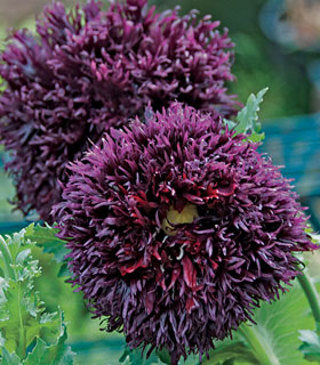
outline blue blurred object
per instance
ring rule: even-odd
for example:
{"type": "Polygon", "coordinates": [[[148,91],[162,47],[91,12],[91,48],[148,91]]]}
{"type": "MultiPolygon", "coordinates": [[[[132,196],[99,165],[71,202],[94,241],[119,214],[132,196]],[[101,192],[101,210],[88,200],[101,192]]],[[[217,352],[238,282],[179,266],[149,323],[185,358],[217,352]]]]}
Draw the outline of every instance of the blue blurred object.
{"type": "Polygon", "coordinates": [[[260,15],[260,25],[263,32],[269,39],[276,42],[286,46],[290,48],[294,48],[294,37],[292,32],[292,28],[285,22],[281,22],[280,20],[285,11],[285,5],[284,0],[268,0],[262,8],[260,15]]]}
{"type": "Polygon", "coordinates": [[[297,42],[298,31],[287,19],[287,13],[286,4],[285,0],[268,0],[262,8],[260,14],[260,26],[262,30],[266,37],[275,42],[281,45],[291,51],[304,50],[302,51],[319,52],[320,50],[320,46],[319,41],[309,44],[299,45],[297,42]]]}
{"type": "Polygon", "coordinates": [[[300,195],[303,203],[309,207],[309,212],[311,221],[315,228],[320,231],[320,113],[308,116],[301,116],[277,119],[263,125],[266,136],[264,143],[261,149],[270,154],[275,164],[283,165],[282,173],[288,178],[293,179],[296,190],[300,195]]]}
{"type": "MultiPolygon", "coordinates": [[[[124,350],[125,346],[125,342],[124,337],[118,337],[114,338],[109,338],[104,340],[90,341],[85,341],[73,342],[70,344],[72,349],[77,355],[76,359],[78,365],[83,365],[92,364],[99,365],[97,364],[110,365],[119,364],[119,360],[124,350]]],[[[141,363],[143,363],[143,359],[141,359],[141,363]]]]}

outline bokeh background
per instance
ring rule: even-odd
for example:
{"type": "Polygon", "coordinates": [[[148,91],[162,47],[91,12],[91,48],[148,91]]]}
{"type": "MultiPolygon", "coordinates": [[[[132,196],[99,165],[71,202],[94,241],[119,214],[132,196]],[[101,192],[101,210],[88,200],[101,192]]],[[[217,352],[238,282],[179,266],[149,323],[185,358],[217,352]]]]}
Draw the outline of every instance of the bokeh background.
{"type": "MultiPolygon", "coordinates": [[[[221,20],[221,27],[227,27],[235,44],[235,60],[233,71],[238,80],[230,86],[232,92],[238,95],[241,101],[245,102],[249,94],[268,86],[269,90],[265,98],[260,114],[266,134],[265,150],[271,153],[275,161],[280,164],[286,164],[285,174],[296,179],[297,188],[301,195],[303,203],[308,206],[313,225],[319,230],[320,204],[320,119],[319,115],[320,105],[320,2],[316,0],[151,0],[161,10],[179,5],[183,14],[194,8],[199,9],[200,15],[212,14],[213,18],[221,20]]],[[[37,283],[38,288],[42,293],[42,297],[50,310],[56,310],[56,303],[60,303],[69,326],[70,341],[75,351],[79,353],[78,364],[117,364],[122,351],[123,339],[121,335],[107,335],[99,331],[98,320],[91,320],[80,294],[73,294],[69,285],[64,282],[64,278],[55,279],[58,268],[48,255],[44,256],[38,253],[45,274],[37,283]]],[[[24,27],[33,28],[35,16],[41,12],[47,0],[0,0],[0,47],[4,47],[7,29],[24,27]]],[[[10,178],[0,168],[0,230],[7,233],[15,229],[25,219],[17,212],[13,212],[8,200],[15,194],[10,178]]],[[[69,7],[73,5],[75,0],[62,1],[69,7]]]]}

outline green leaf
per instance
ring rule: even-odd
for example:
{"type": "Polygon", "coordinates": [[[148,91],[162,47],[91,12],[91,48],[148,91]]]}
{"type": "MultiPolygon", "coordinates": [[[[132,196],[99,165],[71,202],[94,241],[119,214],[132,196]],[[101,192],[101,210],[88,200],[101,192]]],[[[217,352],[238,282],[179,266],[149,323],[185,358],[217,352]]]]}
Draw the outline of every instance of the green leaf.
{"type": "Polygon", "coordinates": [[[159,362],[157,354],[153,351],[150,356],[147,360],[146,358],[146,354],[150,348],[151,347],[147,346],[143,354],[141,349],[135,349],[131,350],[127,345],[124,350],[124,352],[119,360],[120,363],[124,363],[126,365],[148,365],[157,364],[161,363],[159,362]]]}
{"type": "Polygon", "coordinates": [[[63,324],[61,328],[62,331],[56,343],[51,345],[47,345],[41,338],[37,338],[36,344],[31,353],[28,354],[27,358],[23,361],[23,365],[40,365],[44,364],[67,365],[72,365],[74,362],[74,358],[75,354],[72,352],[70,347],[65,344],[67,337],[66,329],[63,324]]]}
{"type": "Polygon", "coordinates": [[[3,361],[15,361],[16,357],[23,363],[27,353],[27,349],[36,342],[32,355],[28,364],[37,364],[35,359],[45,355],[51,361],[44,360],[41,364],[60,364],[60,358],[63,364],[72,364],[72,358],[70,349],[64,345],[66,338],[66,332],[62,312],[47,313],[44,304],[40,299],[39,293],[34,290],[34,280],[41,275],[41,269],[37,260],[34,260],[31,253],[34,245],[29,238],[26,237],[31,231],[30,227],[5,238],[0,236],[0,243],[2,246],[2,260],[0,260],[0,266],[2,273],[0,277],[0,347],[3,357],[3,361]],[[43,342],[45,345],[45,352],[41,355],[43,347],[43,342]],[[11,272],[7,273],[9,267],[11,272]]]}
{"type": "Polygon", "coordinates": [[[232,363],[237,359],[237,363],[241,361],[247,364],[258,365],[260,364],[255,357],[252,351],[243,341],[225,339],[224,341],[220,341],[215,344],[216,348],[210,352],[210,358],[203,361],[201,365],[217,365],[221,364],[232,363]]]}
{"type": "Polygon", "coordinates": [[[68,264],[65,262],[66,263],[62,263],[60,267],[59,271],[57,275],[59,277],[63,277],[70,276],[70,272],[68,268],[68,264]]]}
{"type": "Polygon", "coordinates": [[[306,229],[305,230],[305,231],[307,234],[311,239],[312,243],[320,245],[320,234],[316,234],[314,230],[310,224],[308,224],[306,229]]]}
{"type": "Polygon", "coordinates": [[[1,294],[0,307],[0,329],[2,337],[5,339],[5,347],[10,352],[15,351],[20,357],[24,356],[26,347],[28,342],[33,340],[35,334],[41,326],[37,320],[37,318],[44,309],[43,304],[39,299],[38,294],[33,289],[33,280],[40,275],[41,271],[38,265],[38,261],[34,260],[31,255],[30,242],[24,238],[25,230],[11,236],[7,236],[6,241],[2,236],[0,239],[3,247],[6,247],[8,255],[4,256],[2,261],[3,267],[10,266],[13,274],[8,277],[4,271],[4,275],[0,280],[0,290],[1,294]]]}
{"type": "Polygon", "coordinates": [[[27,357],[23,363],[25,365],[35,365],[39,364],[50,363],[51,362],[44,362],[49,359],[47,359],[47,349],[48,347],[44,341],[37,337],[37,341],[35,346],[33,350],[27,357]]]}
{"type": "Polygon", "coordinates": [[[302,341],[302,345],[298,348],[304,355],[304,356],[307,360],[316,362],[320,363],[320,338],[318,334],[314,331],[308,330],[301,330],[300,333],[300,340],[302,341]]]}
{"type": "Polygon", "coordinates": [[[161,361],[162,363],[171,365],[171,357],[168,351],[164,349],[162,350],[157,350],[156,353],[158,357],[161,361]]]}
{"type": "Polygon", "coordinates": [[[44,226],[31,224],[27,229],[26,237],[30,239],[32,242],[36,242],[37,246],[43,247],[43,251],[46,253],[53,254],[56,262],[61,263],[65,262],[64,257],[68,254],[68,250],[65,246],[65,241],[60,239],[55,235],[60,231],[56,228],[52,227],[47,224],[44,226]]]}
{"type": "Polygon", "coordinates": [[[14,353],[10,353],[5,349],[7,348],[2,347],[2,354],[1,365],[21,365],[21,363],[19,357],[13,352],[14,353]]]}
{"type": "Polygon", "coordinates": [[[242,133],[248,135],[248,140],[255,142],[261,142],[264,138],[264,133],[260,133],[261,129],[261,125],[258,121],[258,113],[260,109],[260,104],[262,103],[264,95],[267,93],[268,87],[258,92],[257,96],[253,94],[250,95],[245,106],[239,112],[237,116],[237,124],[234,129],[238,134],[242,133]]]}
{"type": "MultiPolygon", "coordinates": [[[[289,288],[289,292],[281,295],[280,299],[270,304],[266,302],[262,303],[260,308],[255,311],[254,319],[258,325],[249,325],[253,330],[259,344],[256,348],[254,341],[250,341],[250,337],[243,336],[248,345],[252,350],[255,356],[260,363],[265,363],[261,359],[260,347],[264,349],[264,353],[267,353],[270,361],[269,364],[276,365],[303,365],[308,363],[303,357],[301,352],[298,349],[300,345],[299,336],[299,330],[307,328],[312,329],[314,324],[307,301],[303,292],[295,280],[294,286],[289,288]]],[[[245,334],[247,323],[240,327],[240,333],[245,334]]]]}

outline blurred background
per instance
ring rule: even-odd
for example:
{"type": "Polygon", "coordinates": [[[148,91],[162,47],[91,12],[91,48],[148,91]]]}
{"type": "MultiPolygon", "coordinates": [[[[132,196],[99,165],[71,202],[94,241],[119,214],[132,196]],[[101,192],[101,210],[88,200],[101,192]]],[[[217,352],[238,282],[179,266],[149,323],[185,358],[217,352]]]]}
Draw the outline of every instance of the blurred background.
{"type": "MultiPolygon", "coordinates": [[[[271,154],[275,163],[286,165],[284,175],[294,179],[303,204],[309,207],[312,223],[316,229],[320,230],[320,114],[320,37],[320,1],[315,0],[154,0],[150,2],[162,10],[179,5],[183,14],[194,8],[199,9],[201,15],[211,14],[215,20],[221,20],[221,26],[229,29],[231,38],[236,45],[233,72],[238,80],[230,86],[232,93],[238,94],[241,101],[245,102],[250,93],[256,93],[267,85],[269,89],[260,113],[266,135],[266,140],[263,149],[271,154]]],[[[49,256],[40,256],[45,274],[38,282],[38,287],[43,294],[43,299],[52,311],[58,301],[66,314],[66,319],[69,323],[70,340],[75,351],[80,353],[79,364],[117,364],[120,356],[123,339],[120,335],[106,335],[98,331],[98,321],[91,321],[79,294],[72,294],[72,290],[62,277],[59,281],[47,279],[55,276],[58,269],[49,256]]],[[[3,46],[7,28],[29,27],[33,29],[35,15],[40,12],[47,0],[0,0],[0,47],[3,46]]],[[[15,194],[10,180],[0,169],[0,230],[6,233],[15,229],[24,218],[17,212],[13,212],[7,200],[15,194]]],[[[62,1],[68,6],[75,4],[74,0],[62,1]]]]}

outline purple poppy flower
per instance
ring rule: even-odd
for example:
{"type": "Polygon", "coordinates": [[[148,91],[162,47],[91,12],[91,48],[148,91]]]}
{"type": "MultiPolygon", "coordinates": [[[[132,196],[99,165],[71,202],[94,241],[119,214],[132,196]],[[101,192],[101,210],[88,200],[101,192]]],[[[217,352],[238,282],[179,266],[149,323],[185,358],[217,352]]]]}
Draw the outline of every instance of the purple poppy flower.
{"type": "Polygon", "coordinates": [[[118,127],[127,122],[128,118],[143,114],[145,107],[149,104],[156,109],[169,105],[170,101],[178,100],[214,114],[229,115],[235,113],[236,105],[234,97],[227,94],[225,82],[235,79],[230,72],[233,46],[226,32],[221,33],[216,29],[220,22],[211,22],[209,15],[197,23],[195,11],[181,18],[175,10],[160,14],[147,6],[147,0],[128,0],[124,3],[113,3],[108,10],[103,10],[100,3],[91,1],[81,9],[79,5],[68,14],[61,3],[56,3],[46,8],[37,23],[36,37],[25,30],[16,31],[12,36],[6,48],[1,54],[0,76],[6,81],[6,89],[0,97],[0,138],[6,149],[12,151],[12,160],[5,166],[14,178],[17,190],[16,205],[26,214],[35,208],[42,219],[51,221],[49,214],[52,205],[61,200],[61,191],[58,181],[66,182],[65,167],[67,163],[81,157],[92,141],[96,144],[111,127],[118,127]]]}
{"type": "Polygon", "coordinates": [[[80,161],[71,166],[72,175],[63,193],[63,201],[54,208],[54,215],[60,223],[60,237],[68,241],[73,276],[72,281],[84,294],[97,317],[107,317],[106,331],[123,330],[130,346],[135,347],[151,344],[151,348],[166,348],[172,356],[172,363],[176,364],[181,356],[185,357],[191,352],[207,353],[213,346],[213,340],[226,338],[243,321],[251,318],[253,308],[259,305],[260,300],[270,301],[276,297],[299,272],[294,252],[314,249],[305,231],[306,218],[289,183],[269,159],[257,152],[257,145],[244,141],[245,136],[223,128],[210,115],[176,103],[166,111],[150,114],[144,124],[137,120],[122,131],[112,130],[100,147],[96,146],[80,161]]]}

